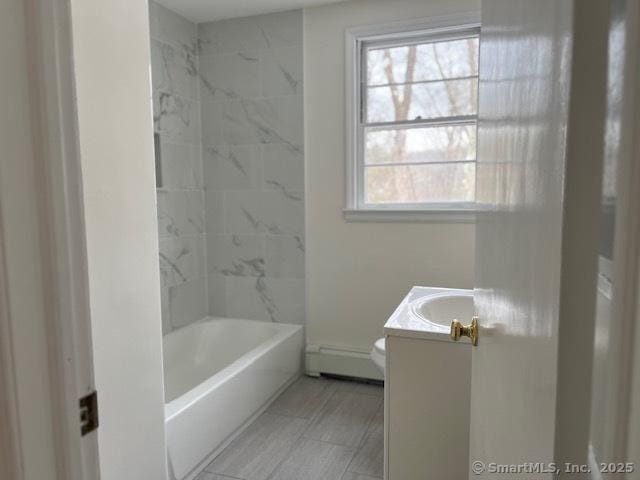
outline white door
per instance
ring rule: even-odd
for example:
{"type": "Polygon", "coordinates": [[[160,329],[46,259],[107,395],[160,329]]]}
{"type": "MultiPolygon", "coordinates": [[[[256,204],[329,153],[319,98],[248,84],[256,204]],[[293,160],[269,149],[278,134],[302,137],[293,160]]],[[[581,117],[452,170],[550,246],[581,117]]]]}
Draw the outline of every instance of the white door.
{"type": "MultiPolygon", "coordinates": [[[[588,461],[589,423],[599,220],[606,103],[606,56],[609,6],[607,1],[537,0],[484,0],[482,16],[477,194],[481,211],[477,220],[476,251],[477,260],[475,305],[480,325],[479,345],[473,349],[469,478],[496,479],[553,478],[549,463],[573,462],[581,470],[588,461]]],[[[578,472],[570,478],[583,478],[578,472]]]]}
{"type": "MultiPolygon", "coordinates": [[[[94,423],[81,421],[80,403],[94,392],[90,315],[88,303],[87,264],[75,122],[74,89],[68,2],[61,0],[3,1],[0,8],[1,54],[0,85],[7,94],[0,103],[0,143],[4,152],[0,156],[0,417],[0,478],[10,480],[52,479],[67,480],[95,480],[99,478],[97,434],[94,423]]],[[[96,411],[88,406],[83,412],[96,411]]]]}

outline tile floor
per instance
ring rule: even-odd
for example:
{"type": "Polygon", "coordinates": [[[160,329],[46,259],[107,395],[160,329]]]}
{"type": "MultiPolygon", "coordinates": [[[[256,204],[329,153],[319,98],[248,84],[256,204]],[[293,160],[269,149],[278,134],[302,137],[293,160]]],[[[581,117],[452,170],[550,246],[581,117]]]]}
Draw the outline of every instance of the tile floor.
{"type": "Polygon", "coordinates": [[[375,480],[383,477],[383,390],[381,386],[324,378],[314,378],[303,376],[288,388],[280,397],[216,458],[210,463],[196,480],[375,480]]]}

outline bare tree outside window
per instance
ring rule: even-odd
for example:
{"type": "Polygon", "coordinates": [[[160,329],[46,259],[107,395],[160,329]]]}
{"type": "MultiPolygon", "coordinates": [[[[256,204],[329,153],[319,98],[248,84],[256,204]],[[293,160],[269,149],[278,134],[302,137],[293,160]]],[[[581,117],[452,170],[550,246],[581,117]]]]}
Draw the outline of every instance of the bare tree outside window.
{"type": "Polygon", "coordinates": [[[364,201],[368,204],[408,204],[473,202],[475,193],[476,127],[478,77],[478,37],[474,37],[385,47],[365,48],[367,70],[366,74],[364,148],[364,201]]]}

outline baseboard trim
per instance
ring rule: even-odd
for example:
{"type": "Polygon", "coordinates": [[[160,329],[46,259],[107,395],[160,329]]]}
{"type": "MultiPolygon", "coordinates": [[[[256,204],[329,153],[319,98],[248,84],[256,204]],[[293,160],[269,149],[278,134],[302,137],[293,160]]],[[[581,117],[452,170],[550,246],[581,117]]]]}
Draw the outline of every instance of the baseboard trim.
{"type": "Polygon", "coordinates": [[[306,374],[312,376],[318,376],[322,373],[362,378],[380,380],[384,380],[384,377],[377,367],[371,361],[368,351],[364,351],[353,348],[314,344],[307,344],[305,352],[305,366],[306,374]]]}

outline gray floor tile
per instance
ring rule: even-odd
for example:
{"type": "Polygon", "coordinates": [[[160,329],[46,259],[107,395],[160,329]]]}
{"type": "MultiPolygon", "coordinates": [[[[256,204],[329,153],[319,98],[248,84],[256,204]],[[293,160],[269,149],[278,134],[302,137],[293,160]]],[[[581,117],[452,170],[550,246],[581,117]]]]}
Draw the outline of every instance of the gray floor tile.
{"type": "Polygon", "coordinates": [[[383,386],[379,385],[363,383],[356,384],[355,393],[375,395],[375,396],[384,397],[384,390],[383,386]]]}
{"type": "Polygon", "coordinates": [[[247,480],[266,480],[280,462],[287,457],[309,423],[309,420],[272,414],[265,412],[204,469],[209,472],[247,480]]]}
{"type": "Polygon", "coordinates": [[[365,437],[364,442],[348,468],[350,472],[377,477],[383,477],[384,439],[384,423],[383,419],[384,411],[381,406],[376,414],[368,428],[365,437]]]}
{"type": "Polygon", "coordinates": [[[196,477],[195,480],[237,480],[239,479],[234,479],[234,477],[225,476],[211,473],[207,472],[203,472],[196,477]]]}
{"type": "Polygon", "coordinates": [[[356,451],[354,448],[314,441],[309,439],[304,439],[291,454],[276,470],[270,480],[340,480],[356,451]]]}
{"type": "Polygon", "coordinates": [[[350,393],[355,392],[358,385],[358,383],[349,380],[335,379],[331,379],[335,385],[336,392],[346,393],[350,393]]]}
{"type": "Polygon", "coordinates": [[[330,397],[336,388],[336,382],[323,378],[316,378],[303,376],[288,388],[271,406],[268,411],[273,413],[304,418],[311,418],[317,414],[330,397]]]}
{"type": "Polygon", "coordinates": [[[316,419],[304,434],[305,437],[335,444],[356,447],[360,446],[370,422],[384,400],[378,396],[350,393],[336,392],[325,405],[316,419]]]}
{"type": "Polygon", "coordinates": [[[359,474],[347,471],[340,480],[379,480],[383,477],[374,477],[366,475],[359,474]]]}

